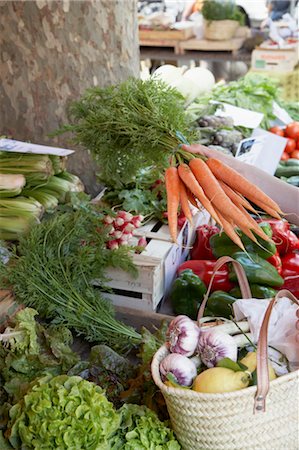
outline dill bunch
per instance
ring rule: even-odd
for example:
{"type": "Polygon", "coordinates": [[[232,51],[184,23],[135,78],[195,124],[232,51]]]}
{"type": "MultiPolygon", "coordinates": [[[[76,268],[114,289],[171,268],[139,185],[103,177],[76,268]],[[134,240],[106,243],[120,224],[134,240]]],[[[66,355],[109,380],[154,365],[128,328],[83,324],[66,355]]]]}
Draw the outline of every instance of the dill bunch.
{"type": "Polygon", "coordinates": [[[140,341],[141,337],[134,329],[123,324],[115,319],[113,305],[103,297],[102,290],[109,291],[106,285],[107,281],[106,268],[113,266],[136,274],[136,269],[129,254],[128,249],[124,247],[112,251],[107,249],[105,244],[109,238],[100,221],[103,216],[91,207],[85,207],[76,211],[64,212],[56,215],[31,228],[30,232],[25,236],[20,238],[18,247],[14,249],[8,264],[0,263],[0,280],[1,286],[8,286],[13,288],[17,301],[37,310],[42,317],[52,318],[56,324],[62,324],[75,330],[79,334],[83,334],[88,340],[108,344],[115,349],[124,351],[140,341]],[[101,289],[96,289],[91,286],[91,281],[96,279],[101,289]]]}
{"type": "Polygon", "coordinates": [[[81,99],[73,103],[69,110],[69,117],[70,123],[61,128],[58,133],[73,132],[75,142],[82,145],[91,152],[100,169],[99,178],[104,183],[110,185],[112,179],[115,186],[120,187],[132,182],[140,169],[150,166],[155,166],[162,170],[169,164],[169,158],[181,142],[179,134],[191,141],[195,135],[191,128],[191,120],[186,113],[184,107],[184,97],[177,91],[169,87],[164,83],[155,79],[143,80],[131,78],[121,84],[104,88],[95,87],[87,90],[81,99]]]}

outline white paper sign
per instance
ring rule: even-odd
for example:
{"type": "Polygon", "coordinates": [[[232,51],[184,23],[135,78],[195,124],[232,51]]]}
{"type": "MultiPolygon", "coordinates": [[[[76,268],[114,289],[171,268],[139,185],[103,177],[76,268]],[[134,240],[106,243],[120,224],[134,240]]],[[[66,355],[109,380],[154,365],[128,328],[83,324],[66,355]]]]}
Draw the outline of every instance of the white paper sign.
{"type": "Polygon", "coordinates": [[[251,137],[242,141],[241,142],[236,153],[236,157],[246,163],[253,165],[270,174],[274,175],[278,164],[287,142],[286,138],[274,134],[260,128],[256,128],[253,132],[251,137]]]}
{"type": "Polygon", "coordinates": [[[9,139],[2,138],[0,141],[0,151],[14,152],[19,153],[44,154],[51,155],[63,156],[67,156],[73,153],[75,151],[62,148],[53,147],[35,144],[9,139]]]}
{"type": "MultiPolygon", "coordinates": [[[[258,127],[263,119],[264,115],[261,113],[238,107],[225,103],[221,103],[223,109],[219,108],[214,115],[223,116],[230,116],[233,120],[234,126],[241,126],[254,129],[254,128],[258,127]]],[[[219,103],[218,101],[213,103],[219,103]]]]}
{"type": "Polygon", "coordinates": [[[279,120],[285,124],[289,124],[289,123],[293,122],[293,120],[290,116],[285,109],[281,108],[274,100],[273,105],[273,113],[279,120]]]}

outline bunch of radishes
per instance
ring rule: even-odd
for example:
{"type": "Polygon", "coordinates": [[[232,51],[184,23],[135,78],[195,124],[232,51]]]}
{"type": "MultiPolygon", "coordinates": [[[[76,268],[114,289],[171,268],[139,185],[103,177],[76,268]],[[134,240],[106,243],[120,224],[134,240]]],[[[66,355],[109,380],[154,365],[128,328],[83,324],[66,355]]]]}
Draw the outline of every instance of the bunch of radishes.
{"type": "MultiPolygon", "coordinates": [[[[123,245],[130,245],[130,241],[133,236],[133,233],[136,228],[139,228],[144,217],[142,215],[138,215],[134,216],[130,213],[125,211],[117,211],[116,216],[106,215],[103,220],[104,224],[109,226],[109,235],[112,239],[107,242],[107,248],[113,250],[118,248],[123,245]]],[[[138,241],[137,246],[140,247],[145,247],[147,244],[145,237],[141,237],[138,241]]]]}

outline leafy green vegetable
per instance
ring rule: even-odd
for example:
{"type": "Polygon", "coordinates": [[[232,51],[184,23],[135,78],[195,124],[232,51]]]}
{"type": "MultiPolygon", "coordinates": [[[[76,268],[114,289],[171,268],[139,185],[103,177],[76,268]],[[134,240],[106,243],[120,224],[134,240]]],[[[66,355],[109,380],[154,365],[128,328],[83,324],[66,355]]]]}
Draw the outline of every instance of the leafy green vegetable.
{"type": "Polygon", "coordinates": [[[114,310],[112,304],[103,297],[102,290],[108,291],[106,271],[109,266],[117,267],[135,274],[136,270],[127,248],[123,246],[114,251],[106,249],[106,243],[109,239],[107,230],[101,223],[102,215],[93,206],[85,207],[76,211],[62,213],[54,216],[33,227],[27,236],[20,239],[19,245],[12,255],[8,265],[0,264],[0,285],[13,286],[17,300],[27,306],[32,306],[43,316],[54,319],[55,324],[63,324],[74,329],[79,334],[84,334],[89,341],[107,343],[112,347],[124,350],[139,342],[141,337],[135,330],[114,319],[114,310]],[[96,279],[100,288],[96,289],[91,286],[91,282],[96,279]]]}
{"type": "Polygon", "coordinates": [[[80,362],[69,371],[67,375],[78,375],[87,380],[91,381],[100,386],[104,389],[108,400],[112,402],[117,407],[121,406],[120,396],[123,391],[128,388],[128,380],[135,375],[136,368],[129,359],[120,355],[107,346],[105,345],[97,345],[92,347],[88,361],[80,362]]]}
{"type": "Polygon", "coordinates": [[[86,450],[109,449],[108,439],[118,428],[120,424],[120,417],[111,404],[106,398],[103,389],[77,376],[69,377],[65,374],[53,378],[49,377],[38,379],[36,383],[20,402],[13,406],[10,411],[10,430],[8,435],[9,441],[16,450],[21,447],[28,449],[42,449],[49,450],[53,449],[68,450],[81,448],[86,450]]]}
{"type": "Polygon", "coordinates": [[[134,181],[137,172],[144,167],[155,166],[161,170],[169,164],[169,158],[181,142],[177,132],[182,134],[191,141],[194,134],[190,130],[190,121],[184,110],[184,99],[178,91],[169,87],[161,81],[151,79],[144,81],[137,79],[131,78],[121,84],[104,88],[92,88],[87,91],[80,100],[72,104],[69,112],[70,124],[63,127],[58,133],[69,131],[73,133],[75,141],[90,150],[100,169],[100,180],[109,186],[112,180],[115,187],[119,188],[134,181]]]}
{"type": "Polygon", "coordinates": [[[25,308],[17,313],[15,317],[9,321],[9,325],[0,336],[0,409],[0,428],[5,429],[8,419],[8,412],[11,405],[19,401],[25,394],[29,388],[31,383],[35,378],[50,374],[53,375],[59,375],[69,370],[73,365],[77,363],[79,358],[77,354],[71,350],[72,336],[69,330],[62,325],[58,326],[53,325],[45,327],[34,319],[38,312],[29,308],[25,308]]]}
{"type": "MultiPolygon", "coordinates": [[[[261,126],[266,129],[270,129],[270,121],[276,118],[273,112],[273,101],[278,99],[278,85],[277,81],[260,74],[253,73],[249,73],[244,77],[223,85],[217,85],[208,95],[197,100],[198,105],[197,109],[204,110],[204,105],[206,105],[212,100],[229,104],[265,114],[261,126]]],[[[195,112],[196,107],[193,107],[193,112],[195,112]]],[[[246,129],[242,129],[243,134],[246,129]]]]}
{"type": "Polygon", "coordinates": [[[179,450],[181,447],[175,437],[173,432],[162,422],[158,419],[156,414],[144,406],[141,406],[128,404],[123,406],[120,410],[121,419],[121,423],[117,433],[110,439],[110,450],[179,450]]]}
{"type": "Polygon", "coordinates": [[[294,102],[288,101],[286,101],[279,99],[278,102],[282,108],[284,108],[288,113],[294,121],[299,121],[299,102],[297,101],[292,101],[294,102]]]}
{"type": "Polygon", "coordinates": [[[157,413],[161,419],[169,418],[164,398],[160,391],[156,386],[152,378],[150,365],[152,358],[155,353],[166,341],[166,334],[168,327],[168,323],[164,320],[154,334],[145,328],[142,328],[142,342],[139,348],[138,356],[141,360],[136,375],[128,380],[129,388],[125,391],[121,393],[121,398],[128,403],[136,403],[145,405],[149,408],[157,413]]]}
{"type": "Polygon", "coordinates": [[[244,22],[244,15],[240,11],[233,0],[205,0],[201,11],[203,16],[207,21],[220,20],[235,20],[243,24],[244,22]]]}

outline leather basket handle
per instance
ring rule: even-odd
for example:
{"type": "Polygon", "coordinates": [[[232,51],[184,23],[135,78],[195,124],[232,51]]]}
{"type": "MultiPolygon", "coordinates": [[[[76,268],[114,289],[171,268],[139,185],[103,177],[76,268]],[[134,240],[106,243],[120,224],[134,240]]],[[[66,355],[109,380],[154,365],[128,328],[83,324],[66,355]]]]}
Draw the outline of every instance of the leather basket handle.
{"type": "Polygon", "coordinates": [[[254,406],[254,413],[263,412],[265,411],[265,402],[269,389],[268,355],[268,327],[270,316],[274,305],[281,297],[286,297],[299,306],[299,301],[292,293],[287,290],[283,289],[277,293],[275,297],[270,302],[266,310],[261,327],[257,347],[257,389],[255,397],[254,406]]]}
{"type": "Polygon", "coordinates": [[[237,276],[242,296],[243,299],[252,298],[252,296],[250,288],[244,269],[240,263],[232,258],[228,256],[223,256],[218,259],[215,265],[211,279],[206,293],[201,304],[200,308],[198,312],[197,321],[200,327],[200,320],[203,316],[205,307],[210,294],[213,282],[217,272],[224,264],[228,263],[232,263],[237,276]]]}

